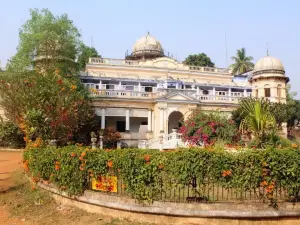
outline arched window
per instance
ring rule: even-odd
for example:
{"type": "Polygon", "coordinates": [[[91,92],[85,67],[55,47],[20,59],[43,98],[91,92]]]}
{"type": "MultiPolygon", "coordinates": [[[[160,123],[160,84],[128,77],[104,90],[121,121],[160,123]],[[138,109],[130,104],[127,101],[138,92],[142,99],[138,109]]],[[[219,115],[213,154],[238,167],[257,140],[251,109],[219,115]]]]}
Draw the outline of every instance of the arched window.
{"type": "Polygon", "coordinates": [[[277,87],[277,96],[280,100],[282,96],[282,86],[280,83],[277,87]]]}
{"type": "Polygon", "coordinates": [[[271,97],[271,95],[270,84],[269,86],[268,84],[264,86],[265,97],[271,97]]]}

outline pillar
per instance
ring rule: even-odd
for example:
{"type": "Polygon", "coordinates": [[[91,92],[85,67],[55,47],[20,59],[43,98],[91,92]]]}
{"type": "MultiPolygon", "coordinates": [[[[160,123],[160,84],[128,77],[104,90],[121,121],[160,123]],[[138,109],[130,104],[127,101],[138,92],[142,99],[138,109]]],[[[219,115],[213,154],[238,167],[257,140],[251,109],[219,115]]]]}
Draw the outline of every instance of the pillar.
{"type": "Polygon", "coordinates": [[[215,87],[213,87],[213,99],[216,99],[216,94],[215,87]]]}
{"type": "Polygon", "coordinates": [[[199,95],[199,86],[195,87],[197,88],[197,95],[199,95]]]}
{"type": "Polygon", "coordinates": [[[141,84],[142,83],[138,82],[138,91],[141,92],[141,84]]]}
{"type": "Polygon", "coordinates": [[[164,133],[164,109],[163,108],[159,108],[160,112],[160,121],[159,119],[160,123],[160,132],[163,133],[164,133]]]}
{"type": "Polygon", "coordinates": [[[229,100],[230,102],[232,98],[230,97],[232,97],[231,94],[231,88],[229,88],[228,91],[229,100]]]}
{"type": "Polygon", "coordinates": [[[101,129],[105,129],[105,108],[102,108],[101,111],[101,129]]]}
{"type": "Polygon", "coordinates": [[[244,89],[244,97],[247,97],[247,89],[244,89]]]}
{"type": "Polygon", "coordinates": [[[148,132],[151,132],[152,130],[152,111],[150,110],[148,110],[148,132]]]}
{"type": "Polygon", "coordinates": [[[130,110],[128,107],[126,110],[126,129],[125,127],[126,132],[129,132],[130,130],[130,110]]]}

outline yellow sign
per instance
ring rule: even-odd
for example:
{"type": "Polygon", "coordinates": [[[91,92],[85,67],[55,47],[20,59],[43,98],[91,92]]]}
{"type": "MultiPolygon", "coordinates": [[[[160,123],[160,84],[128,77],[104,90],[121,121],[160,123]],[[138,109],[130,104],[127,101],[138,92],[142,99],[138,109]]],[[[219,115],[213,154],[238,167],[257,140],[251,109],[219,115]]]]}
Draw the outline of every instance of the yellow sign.
{"type": "Polygon", "coordinates": [[[98,176],[97,179],[95,178],[92,179],[92,190],[102,191],[109,192],[117,193],[117,177],[115,176],[98,176]]]}

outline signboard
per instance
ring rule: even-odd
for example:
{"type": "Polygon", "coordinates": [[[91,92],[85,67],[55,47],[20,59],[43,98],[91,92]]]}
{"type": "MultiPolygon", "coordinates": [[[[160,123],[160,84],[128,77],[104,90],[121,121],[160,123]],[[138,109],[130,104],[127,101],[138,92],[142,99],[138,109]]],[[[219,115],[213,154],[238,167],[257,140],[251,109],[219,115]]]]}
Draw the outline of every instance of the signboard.
{"type": "Polygon", "coordinates": [[[108,192],[117,193],[117,177],[115,176],[98,176],[97,178],[93,178],[92,181],[92,190],[108,192]]]}

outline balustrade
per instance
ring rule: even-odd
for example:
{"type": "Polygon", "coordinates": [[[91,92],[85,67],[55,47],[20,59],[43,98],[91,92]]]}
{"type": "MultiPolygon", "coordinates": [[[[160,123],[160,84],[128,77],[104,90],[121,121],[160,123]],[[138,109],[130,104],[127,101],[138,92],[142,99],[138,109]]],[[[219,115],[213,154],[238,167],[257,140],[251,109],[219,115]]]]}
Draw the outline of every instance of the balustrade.
{"type": "MultiPolygon", "coordinates": [[[[127,85],[116,85],[115,89],[106,89],[108,84],[104,84],[99,86],[105,89],[99,89],[91,88],[90,90],[92,97],[107,97],[130,98],[145,98],[152,99],[161,97],[168,94],[169,92],[174,91],[174,89],[170,90],[166,89],[161,89],[153,88],[153,92],[145,92],[145,87],[141,86],[140,91],[136,89],[139,87],[137,85],[135,89],[132,85],[132,90],[125,90],[127,85]]],[[[215,101],[220,102],[238,102],[239,99],[244,97],[244,92],[231,92],[231,96],[228,91],[216,91],[214,96],[212,91],[203,92],[202,91],[197,94],[196,90],[179,90],[186,95],[190,96],[200,101],[207,102],[215,101]]]]}

